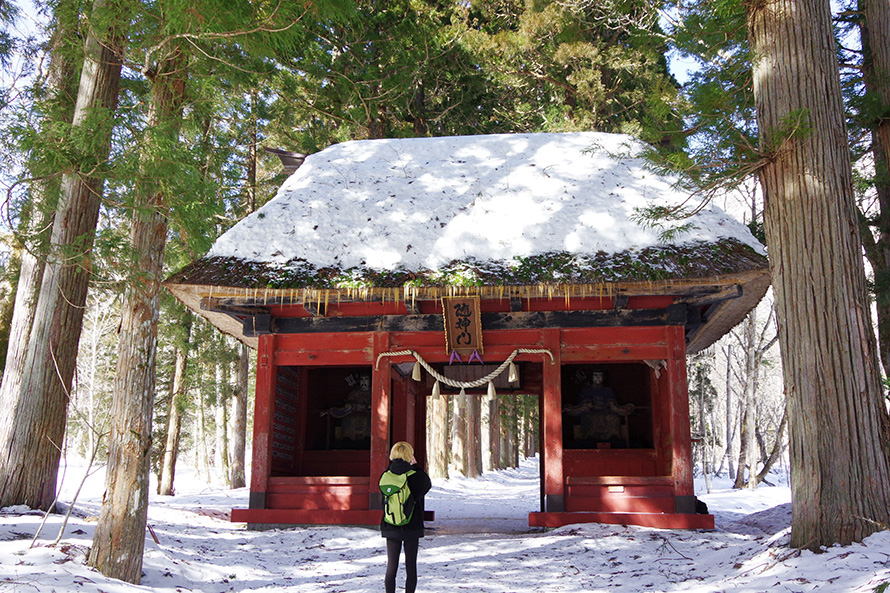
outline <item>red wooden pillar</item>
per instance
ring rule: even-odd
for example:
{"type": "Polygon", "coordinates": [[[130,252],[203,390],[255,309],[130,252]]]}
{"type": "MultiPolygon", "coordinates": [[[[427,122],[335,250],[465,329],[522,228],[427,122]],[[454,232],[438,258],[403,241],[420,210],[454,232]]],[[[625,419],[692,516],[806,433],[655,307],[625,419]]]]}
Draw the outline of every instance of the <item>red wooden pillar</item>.
{"type": "MultiPolygon", "coordinates": [[[[404,379],[405,395],[406,399],[405,404],[406,409],[405,430],[405,436],[403,440],[410,442],[417,453],[419,449],[419,445],[416,441],[416,417],[417,395],[416,382],[409,378],[404,379]]],[[[420,459],[419,455],[415,456],[420,459]]]]}
{"type": "Polygon", "coordinates": [[[672,472],[677,513],[695,513],[695,505],[691,440],[691,429],[690,425],[684,330],[684,326],[668,326],[667,332],[669,357],[667,365],[669,383],[670,425],[672,452],[672,472]]]}
{"type": "Polygon", "coordinates": [[[546,512],[563,512],[565,507],[563,463],[561,373],[561,339],[560,330],[556,328],[542,330],[543,346],[553,354],[553,361],[546,355],[542,355],[544,396],[543,400],[543,460],[544,466],[543,477],[544,503],[546,512]]]}
{"type": "Polygon", "coordinates": [[[415,442],[415,398],[416,388],[412,389],[413,380],[402,377],[394,368],[391,375],[392,381],[392,389],[391,396],[392,400],[391,411],[391,433],[393,442],[408,441],[417,450],[415,442]]]}
{"type": "Polygon", "coordinates": [[[274,335],[268,334],[258,336],[257,373],[256,383],[251,480],[249,503],[249,508],[265,508],[268,482],[271,470],[272,428],[274,409],[276,366],[274,358],[274,335]]]}
{"type": "Polygon", "coordinates": [[[389,351],[389,334],[385,332],[377,332],[373,335],[372,378],[372,413],[371,420],[372,426],[371,437],[369,509],[382,509],[382,503],[377,486],[378,477],[388,468],[390,443],[391,373],[390,357],[379,358],[380,354],[389,351]]]}
{"type": "Polygon", "coordinates": [[[304,367],[300,367],[298,376],[300,396],[298,402],[295,447],[296,447],[294,464],[295,474],[300,476],[304,475],[303,462],[305,457],[306,439],[306,431],[309,420],[308,399],[308,369],[304,367]]]}
{"type": "Polygon", "coordinates": [[[412,443],[415,450],[415,457],[422,467],[428,468],[427,451],[426,416],[427,410],[427,397],[421,393],[420,383],[412,380],[409,383],[408,392],[409,398],[413,401],[414,419],[413,437],[412,443]]]}
{"type": "MultiPolygon", "coordinates": [[[[672,408],[671,400],[672,396],[671,382],[673,376],[671,371],[667,367],[656,376],[652,371],[652,382],[653,386],[651,395],[652,403],[653,440],[656,456],[656,475],[665,476],[673,476],[673,455],[672,422],[670,416],[672,408]]],[[[665,336],[665,344],[669,340],[665,336]]]]}

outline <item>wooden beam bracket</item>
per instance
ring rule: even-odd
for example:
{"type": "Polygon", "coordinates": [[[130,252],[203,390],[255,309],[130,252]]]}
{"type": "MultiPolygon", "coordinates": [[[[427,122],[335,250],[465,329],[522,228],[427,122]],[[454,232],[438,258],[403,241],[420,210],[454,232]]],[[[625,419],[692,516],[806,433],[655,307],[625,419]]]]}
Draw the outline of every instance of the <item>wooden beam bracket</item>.
{"type": "MultiPolygon", "coordinates": [[[[687,321],[687,305],[683,302],[661,309],[635,309],[613,310],[510,312],[490,312],[481,314],[482,327],[486,330],[537,329],[558,327],[567,328],[622,327],[685,325],[687,321]]],[[[442,314],[421,314],[417,315],[397,315],[305,318],[305,317],[275,318],[276,333],[286,334],[307,333],[334,333],[380,331],[393,332],[409,332],[442,331],[442,314]]]]}
{"type": "Polygon", "coordinates": [[[216,313],[224,314],[241,323],[243,328],[244,337],[254,337],[265,334],[276,333],[275,323],[269,308],[255,305],[243,305],[224,303],[220,299],[208,298],[202,298],[200,304],[201,310],[216,313]]]}

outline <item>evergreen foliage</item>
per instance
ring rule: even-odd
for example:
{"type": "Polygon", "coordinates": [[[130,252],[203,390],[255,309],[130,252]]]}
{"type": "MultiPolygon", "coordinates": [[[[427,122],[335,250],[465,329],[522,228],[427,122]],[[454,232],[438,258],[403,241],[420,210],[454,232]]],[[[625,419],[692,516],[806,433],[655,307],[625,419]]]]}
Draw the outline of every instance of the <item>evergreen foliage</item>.
{"type": "Polygon", "coordinates": [[[491,118],[514,131],[572,131],[587,130],[628,133],[654,143],[665,142],[665,130],[676,130],[679,123],[676,110],[677,84],[667,71],[666,40],[658,24],[659,3],[625,0],[598,2],[575,0],[564,2],[548,1],[488,0],[469,3],[462,25],[462,45],[472,52],[498,99],[491,118]]]}

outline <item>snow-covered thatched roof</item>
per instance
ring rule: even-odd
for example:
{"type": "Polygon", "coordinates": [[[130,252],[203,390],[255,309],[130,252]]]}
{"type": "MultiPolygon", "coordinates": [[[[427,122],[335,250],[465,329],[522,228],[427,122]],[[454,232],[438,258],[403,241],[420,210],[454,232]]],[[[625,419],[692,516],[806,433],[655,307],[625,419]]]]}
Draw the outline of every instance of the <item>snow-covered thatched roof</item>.
{"type": "Polygon", "coordinates": [[[593,286],[608,290],[627,283],[683,284],[730,275],[753,275],[765,279],[767,264],[763,249],[744,224],[713,206],[688,219],[654,226],[642,222],[642,208],[683,204],[691,197],[674,179],[656,174],[639,155],[645,147],[630,136],[596,133],[498,135],[353,141],[337,144],[308,157],[270,202],[219,237],[209,253],[168,280],[166,286],[185,301],[185,292],[212,286],[216,294],[292,295],[307,291],[336,291],[339,298],[363,298],[386,291],[400,291],[404,298],[434,296],[461,286],[474,289],[546,287],[546,294],[593,286]]]}

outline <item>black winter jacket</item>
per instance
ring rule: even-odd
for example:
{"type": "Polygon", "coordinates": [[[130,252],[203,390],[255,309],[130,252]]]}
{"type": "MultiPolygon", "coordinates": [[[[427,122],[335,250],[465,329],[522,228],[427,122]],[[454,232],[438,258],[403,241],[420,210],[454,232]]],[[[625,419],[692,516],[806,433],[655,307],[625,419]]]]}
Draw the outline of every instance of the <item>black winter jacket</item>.
{"type": "Polygon", "coordinates": [[[424,526],[423,522],[424,510],[424,495],[431,489],[431,480],[427,473],[417,464],[412,465],[401,459],[396,459],[390,463],[388,470],[400,475],[407,473],[410,469],[416,472],[406,479],[411,492],[416,501],[416,505],[410,521],[404,526],[394,526],[382,520],[380,525],[381,535],[388,539],[408,540],[424,537],[424,526]]]}

